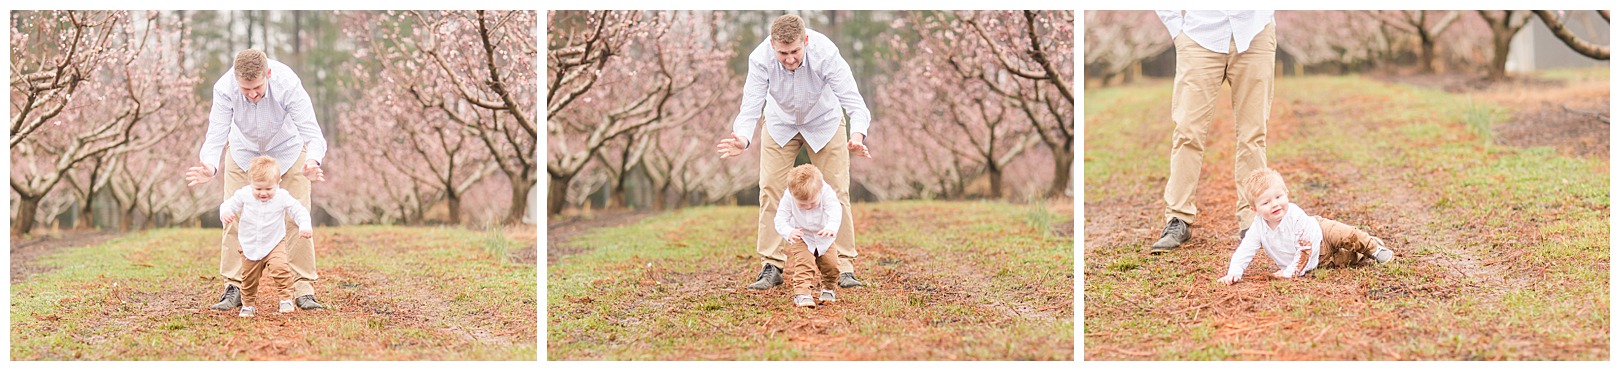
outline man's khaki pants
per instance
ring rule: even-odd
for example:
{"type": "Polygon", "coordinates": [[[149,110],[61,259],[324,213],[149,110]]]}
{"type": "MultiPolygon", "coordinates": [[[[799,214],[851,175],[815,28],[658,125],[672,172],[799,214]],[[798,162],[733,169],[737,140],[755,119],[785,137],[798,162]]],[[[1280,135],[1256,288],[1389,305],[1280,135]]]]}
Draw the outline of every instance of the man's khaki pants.
{"type": "MultiPolygon", "coordinates": [[[[286,220],[287,234],[292,237],[289,243],[284,244],[289,265],[296,276],[292,287],[295,297],[315,294],[313,284],[318,278],[316,267],[313,239],[297,238],[298,228],[293,219],[289,216],[286,220]]],[[[227,231],[220,250],[220,273],[230,286],[243,287],[242,276],[243,262],[237,229],[227,225],[227,231]]],[[[306,208],[312,211],[310,198],[311,182],[302,172],[306,153],[302,153],[293,165],[281,178],[280,187],[286,190],[306,208]]],[[[231,157],[230,149],[226,147],[220,167],[224,170],[224,196],[222,200],[230,197],[234,192],[250,183],[247,173],[231,157]]]]}
{"type": "Polygon", "coordinates": [[[794,295],[815,295],[821,290],[832,290],[837,287],[836,283],[839,273],[837,265],[839,260],[830,249],[820,256],[815,256],[810,250],[802,239],[795,242],[785,243],[789,264],[785,271],[788,283],[791,287],[794,295]]]}
{"type": "Polygon", "coordinates": [[[1271,24],[1254,37],[1248,50],[1238,54],[1234,41],[1228,55],[1203,48],[1184,34],[1178,35],[1174,40],[1177,58],[1171,103],[1171,118],[1175,123],[1170,162],[1170,172],[1165,189],[1166,219],[1175,218],[1194,225],[1197,212],[1194,196],[1199,179],[1205,150],[1204,143],[1212,121],[1222,83],[1232,85],[1232,102],[1236,117],[1237,146],[1234,176],[1238,188],[1236,210],[1238,225],[1244,225],[1254,217],[1247,194],[1240,182],[1252,172],[1266,166],[1266,128],[1273,94],[1274,68],[1276,44],[1275,25],[1271,24]]]}
{"type": "Polygon", "coordinates": [[[259,289],[266,276],[270,279],[271,287],[274,291],[276,300],[290,300],[294,299],[292,287],[295,277],[289,266],[287,251],[290,244],[295,241],[304,240],[293,233],[287,235],[269,254],[259,261],[248,260],[239,249],[237,252],[239,263],[243,270],[241,292],[243,306],[256,306],[259,289]]]}
{"type": "Polygon", "coordinates": [[[1357,228],[1335,221],[1318,216],[1314,218],[1319,222],[1323,236],[1319,267],[1348,267],[1358,262],[1364,257],[1371,257],[1375,251],[1377,245],[1369,234],[1357,228]]]}
{"type": "MultiPolygon", "coordinates": [[[[779,145],[765,132],[759,141],[761,150],[760,173],[760,211],[758,221],[757,252],[766,263],[781,269],[787,256],[780,248],[785,239],[775,230],[774,222],[778,204],[787,184],[787,175],[793,166],[801,147],[808,146],[802,135],[797,135],[785,145],[779,145]]],[[[836,190],[843,212],[841,224],[832,248],[837,254],[837,267],[839,273],[854,273],[853,261],[858,255],[854,241],[854,227],[848,189],[850,184],[849,169],[850,162],[848,144],[847,121],[841,123],[835,135],[821,151],[809,151],[810,162],[823,172],[825,181],[836,190]]]]}

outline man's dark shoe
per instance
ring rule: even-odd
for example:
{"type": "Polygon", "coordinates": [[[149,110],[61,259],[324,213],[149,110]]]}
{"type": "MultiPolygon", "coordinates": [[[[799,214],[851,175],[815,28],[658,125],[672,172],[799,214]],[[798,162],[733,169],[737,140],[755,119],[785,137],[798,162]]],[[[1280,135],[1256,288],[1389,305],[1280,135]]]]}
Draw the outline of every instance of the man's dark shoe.
{"type": "Polygon", "coordinates": [[[1172,218],[1163,229],[1160,239],[1151,246],[1150,254],[1159,254],[1173,250],[1190,239],[1190,235],[1189,226],[1181,220],[1176,218],[1172,218]]]}
{"type": "Polygon", "coordinates": [[[840,274],[839,279],[837,283],[839,287],[844,288],[849,288],[859,286],[864,286],[864,283],[857,280],[853,277],[853,273],[847,272],[840,274]]]}
{"type": "Polygon", "coordinates": [[[766,263],[761,272],[757,277],[757,281],[747,286],[749,289],[758,290],[764,290],[782,284],[783,282],[781,269],[766,263]]]}
{"type": "Polygon", "coordinates": [[[225,292],[221,297],[219,302],[211,306],[211,309],[222,311],[228,310],[242,306],[241,295],[239,289],[235,286],[229,286],[225,292]]]}
{"type": "Polygon", "coordinates": [[[317,302],[313,296],[314,295],[304,295],[295,299],[295,305],[302,310],[307,310],[324,309],[325,307],[317,302]]]}

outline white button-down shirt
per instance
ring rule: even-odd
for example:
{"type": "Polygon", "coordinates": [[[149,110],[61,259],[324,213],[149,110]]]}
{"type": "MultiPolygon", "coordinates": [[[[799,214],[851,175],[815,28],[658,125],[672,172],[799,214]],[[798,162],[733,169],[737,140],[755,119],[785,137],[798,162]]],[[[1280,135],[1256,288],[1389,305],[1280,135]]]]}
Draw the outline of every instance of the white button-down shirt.
{"type": "Polygon", "coordinates": [[[836,236],[824,237],[814,234],[823,230],[840,230],[843,211],[835,190],[824,181],[818,196],[819,206],[806,210],[800,208],[796,197],[791,194],[791,190],[784,192],[779,203],[775,218],[775,228],[785,240],[795,229],[802,230],[802,237],[810,251],[820,257],[832,244],[836,236]]]}
{"type": "Polygon", "coordinates": [[[1322,232],[1319,222],[1291,202],[1277,228],[1271,228],[1260,215],[1256,215],[1234,254],[1229,265],[1228,274],[1241,275],[1258,251],[1263,248],[1279,267],[1286,269],[1295,264],[1301,250],[1310,249],[1311,256],[1305,268],[1295,274],[1300,275],[1317,267],[1321,252],[1322,232]]]}
{"type": "Polygon", "coordinates": [[[238,190],[219,207],[221,215],[238,214],[237,228],[239,241],[244,255],[247,259],[255,261],[261,260],[279,244],[286,235],[285,217],[291,216],[301,232],[313,230],[310,215],[300,202],[284,189],[278,188],[270,201],[261,202],[253,196],[253,186],[250,184],[238,190]]]}
{"type": "Polygon", "coordinates": [[[1172,39],[1184,32],[1199,45],[1209,50],[1225,54],[1230,53],[1229,47],[1231,43],[1235,43],[1239,53],[1246,51],[1255,36],[1274,20],[1274,11],[1266,10],[1187,10],[1184,15],[1182,10],[1157,10],[1157,14],[1168,30],[1172,39]]]}
{"type": "Polygon", "coordinates": [[[847,113],[850,117],[849,128],[852,133],[866,134],[871,120],[870,112],[860,94],[847,62],[842,59],[836,46],[823,34],[807,29],[808,41],[804,48],[802,65],[794,71],[788,71],[775,57],[769,36],[749,55],[749,69],[741,101],[740,112],[733,124],[733,132],[752,141],[757,123],[763,112],[766,131],[771,139],[782,146],[801,133],[813,151],[819,152],[836,134],[843,115],[847,113]]]}
{"type": "Polygon", "coordinates": [[[213,87],[213,101],[204,143],[200,152],[200,161],[217,169],[228,137],[232,157],[241,169],[249,169],[253,157],[268,156],[277,159],[282,175],[293,166],[301,151],[307,150],[306,159],[321,163],[327,148],[321,129],[317,123],[309,95],[302,86],[299,78],[287,65],[268,59],[268,66],[271,72],[265,96],[257,103],[251,103],[240,90],[233,66],[213,87]]]}

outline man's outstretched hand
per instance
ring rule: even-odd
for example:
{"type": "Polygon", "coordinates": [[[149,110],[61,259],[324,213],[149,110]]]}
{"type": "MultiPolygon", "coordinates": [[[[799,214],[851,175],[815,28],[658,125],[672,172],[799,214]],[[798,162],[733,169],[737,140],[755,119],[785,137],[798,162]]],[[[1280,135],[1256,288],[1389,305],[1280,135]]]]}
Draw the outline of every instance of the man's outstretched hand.
{"type": "Polygon", "coordinates": [[[729,137],[722,139],[716,147],[721,158],[726,158],[740,155],[747,146],[749,140],[736,133],[731,133],[729,137]]]}
{"type": "Polygon", "coordinates": [[[865,134],[861,133],[854,133],[858,136],[852,138],[848,144],[849,151],[852,156],[857,156],[861,157],[872,158],[868,148],[864,143],[865,134]]]}
{"type": "Polygon", "coordinates": [[[304,165],[303,172],[306,177],[313,182],[324,182],[324,173],[319,164],[314,161],[304,161],[304,165]]]}
{"type": "Polygon", "coordinates": [[[188,182],[187,186],[190,187],[203,184],[210,182],[216,170],[205,164],[200,162],[197,166],[189,167],[184,178],[188,182]]]}

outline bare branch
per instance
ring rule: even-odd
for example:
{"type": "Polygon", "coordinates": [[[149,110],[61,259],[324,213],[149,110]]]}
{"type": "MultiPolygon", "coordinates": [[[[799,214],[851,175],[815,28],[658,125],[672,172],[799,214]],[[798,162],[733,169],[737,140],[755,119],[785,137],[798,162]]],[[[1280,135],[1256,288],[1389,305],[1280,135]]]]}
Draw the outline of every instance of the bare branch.
{"type": "Polygon", "coordinates": [[[1556,37],[1576,52],[1585,56],[1599,60],[1609,60],[1609,47],[1593,44],[1584,40],[1577,36],[1565,25],[1563,20],[1550,10],[1534,10],[1533,12],[1538,16],[1556,37]]]}

